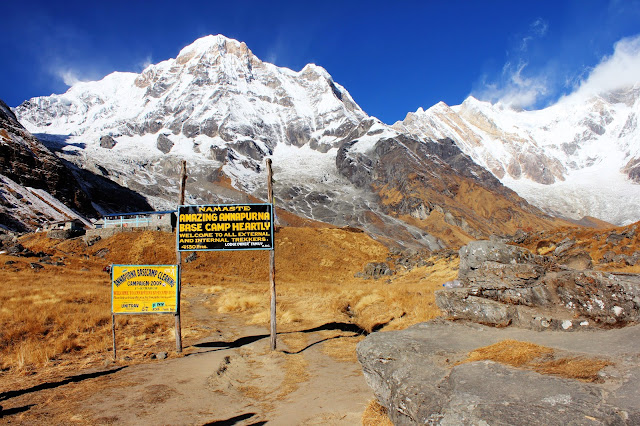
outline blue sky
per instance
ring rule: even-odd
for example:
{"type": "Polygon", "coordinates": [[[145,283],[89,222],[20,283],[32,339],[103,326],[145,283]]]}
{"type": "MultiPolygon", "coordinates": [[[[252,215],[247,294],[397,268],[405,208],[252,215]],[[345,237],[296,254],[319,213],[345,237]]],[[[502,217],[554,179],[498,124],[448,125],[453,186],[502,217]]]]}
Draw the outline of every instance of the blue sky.
{"type": "Polygon", "coordinates": [[[440,101],[456,106],[471,94],[484,100],[501,101],[522,108],[540,108],[573,91],[603,60],[612,56],[617,42],[627,40],[628,54],[640,56],[640,0],[535,0],[358,1],[163,1],[25,1],[3,3],[0,81],[0,98],[13,107],[32,97],[64,92],[73,81],[99,79],[114,71],[140,72],[145,65],[175,57],[182,47],[205,35],[220,34],[245,42],[260,59],[299,71],[307,62],[323,66],[353,97],[366,112],[388,123],[403,119],[407,112],[429,107],[440,101]]]}

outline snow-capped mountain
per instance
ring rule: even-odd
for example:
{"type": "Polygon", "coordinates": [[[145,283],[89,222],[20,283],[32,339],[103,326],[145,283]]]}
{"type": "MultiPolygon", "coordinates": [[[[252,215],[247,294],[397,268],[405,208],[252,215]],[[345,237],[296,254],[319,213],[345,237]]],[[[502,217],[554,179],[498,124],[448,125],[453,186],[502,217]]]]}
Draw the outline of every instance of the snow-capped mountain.
{"type": "Polygon", "coordinates": [[[475,164],[450,141],[415,140],[368,116],[322,67],[310,64],[297,72],[261,61],[243,43],[217,35],[201,38],[183,49],[176,57],[146,68],[141,74],[114,73],[99,81],[74,84],[65,94],[30,99],[14,109],[21,122],[59,155],[80,168],[102,175],[145,196],[155,208],[174,208],[177,200],[179,163],[183,158],[188,161],[187,199],[189,203],[235,202],[266,198],[265,157],[271,157],[274,167],[276,205],[304,217],[344,226],[358,226],[377,236],[435,249],[447,244],[429,233],[456,227],[456,239],[512,231],[528,223],[550,224],[544,217],[483,169],[475,164]],[[490,200],[491,207],[475,209],[472,192],[490,200]],[[499,205],[504,211],[494,212],[499,205]]]}
{"type": "Polygon", "coordinates": [[[584,216],[591,216],[621,225],[640,220],[640,129],[637,124],[640,113],[640,84],[623,90],[586,96],[579,92],[564,98],[548,108],[532,111],[516,111],[499,104],[494,105],[469,97],[461,105],[450,107],[441,102],[425,111],[421,109],[407,115],[404,121],[395,123],[392,128],[423,140],[449,137],[477,163],[489,170],[504,184],[535,205],[552,214],[578,219],[584,216]]]}
{"type": "Polygon", "coordinates": [[[251,191],[257,183],[253,181],[263,162],[264,157],[272,155],[277,146],[307,146],[315,152],[326,152],[337,147],[367,116],[353,101],[347,91],[335,83],[323,68],[310,64],[298,73],[260,61],[244,44],[221,36],[207,36],[184,48],[177,57],[148,67],[141,74],[114,73],[97,82],[77,83],[66,94],[31,99],[14,109],[21,122],[50,145],[58,144],[61,154],[75,163],[91,167],[94,162],[106,168],[103,172],[128,184],[147,186],[158,183],[161,187],[157,196],[150,195],[155,204],[162,205],[176,188],[168,181],[156,181],[159,169],[168,170],[174,165],[172,159],[185,157],[195,168],[206,167],[210,173],[220,166],[238,188],[251,191]]]}

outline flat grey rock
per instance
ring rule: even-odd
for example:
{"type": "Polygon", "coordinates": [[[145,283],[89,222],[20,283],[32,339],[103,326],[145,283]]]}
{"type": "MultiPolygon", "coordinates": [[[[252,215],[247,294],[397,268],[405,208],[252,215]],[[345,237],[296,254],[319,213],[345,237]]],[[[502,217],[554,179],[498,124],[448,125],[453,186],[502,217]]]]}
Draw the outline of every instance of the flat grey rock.
{"type": "Polygon", "coordinates": [[[382,405],[388,408],[391,420],[397,425],[423,424],[460,425],[514,425],[522,424],[557,425],[640,424],[640,325],[612,330],[593,330],[570,333],[551,331],[540,332],[512,327],[500,329],[474,324],[437,321],[419,324],[402,331],[373,333],[358,345],[357,352],[367,382],[382,405]],[[602,383],[587,383],[514,368],[489,361],[481,361],[456,365],[475,349],[496,343],[506,339],[526,341],[553,348],[568,355],[604,358],[614,363],[602,370],[602,383]]]}

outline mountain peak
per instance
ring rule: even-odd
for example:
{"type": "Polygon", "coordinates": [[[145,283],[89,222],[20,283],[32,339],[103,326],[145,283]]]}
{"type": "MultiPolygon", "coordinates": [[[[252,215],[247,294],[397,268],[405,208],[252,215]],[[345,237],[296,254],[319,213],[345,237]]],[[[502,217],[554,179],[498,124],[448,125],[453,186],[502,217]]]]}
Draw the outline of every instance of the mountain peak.
{"type": "Polygon", "coordinates": [[[199,58],[208,54],[219,55],[225,55],[229,53],[238,56],[253,55],[245,43],[234,39],[228,38],[219,34],[217,35],[209,35],[199,38],[189,45],[183,48],[179,53],[176,59],[178,63],[183,64],[189,61],[195,57],[199,58]]]}

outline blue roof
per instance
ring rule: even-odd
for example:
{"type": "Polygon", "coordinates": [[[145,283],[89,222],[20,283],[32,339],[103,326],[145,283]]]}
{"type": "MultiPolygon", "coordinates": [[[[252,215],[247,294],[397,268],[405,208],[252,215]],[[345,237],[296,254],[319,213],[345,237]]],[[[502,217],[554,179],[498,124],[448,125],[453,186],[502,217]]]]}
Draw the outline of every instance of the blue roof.
{"type": "Polygon", "coordinates": [[[168,210],[166,211],[157,211],[137,212],[115,213],[101,215],[104,217],[125,216],[146,215],[150,215],[157,214],[161,215],[164,214],[175,213],[178,211],[176,210],[168,210]]]}

